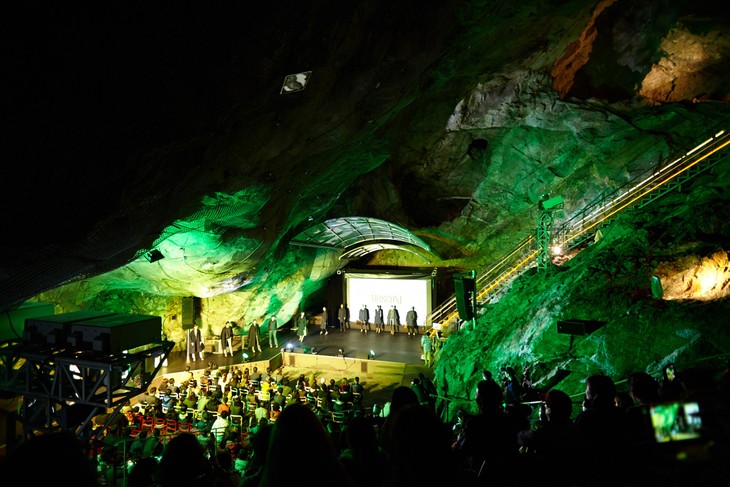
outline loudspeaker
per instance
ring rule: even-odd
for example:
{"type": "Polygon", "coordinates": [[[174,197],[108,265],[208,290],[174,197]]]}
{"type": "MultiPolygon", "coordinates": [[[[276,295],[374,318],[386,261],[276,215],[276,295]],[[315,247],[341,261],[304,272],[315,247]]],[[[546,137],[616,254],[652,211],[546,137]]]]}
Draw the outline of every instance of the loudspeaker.
{"type": "Polygon", "coordinates": [[[592,333],[602,326],[606,324],[606,322],[591,320],[580,320],[575,319],[571,320],[557,321],[557,331],[562,334],[579,335],[586,335],[592,333]]]}
{"type": "Polygon", "coordinates": [[[195,318],[199,311],[198,298],[194,297],[183,297],[182,300],[182,325],[183,329],[188,329],[193,327],[195,318]]]}
{"type": "Polygon", "coordinates": [[[474,316],[473,296],[476,290],[475,277],[454,276],[454,281],[456,304],[460,319],[465,320],[472,320],[474,316]]]}

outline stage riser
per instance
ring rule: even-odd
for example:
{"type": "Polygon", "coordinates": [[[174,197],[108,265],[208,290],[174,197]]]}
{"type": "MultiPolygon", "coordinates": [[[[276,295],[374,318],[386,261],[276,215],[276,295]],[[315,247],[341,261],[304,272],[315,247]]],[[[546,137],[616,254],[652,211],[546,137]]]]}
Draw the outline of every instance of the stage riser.
{"type": "Polygon", "coordinates": [[[334,357],[322,355],[294,353],[285,352],[282,354],[283,365],[293,367],[310,369],[320,371],[333,371],[354,374],[402,374],[405,367],[403,363],[343,357],[334,357]]]}

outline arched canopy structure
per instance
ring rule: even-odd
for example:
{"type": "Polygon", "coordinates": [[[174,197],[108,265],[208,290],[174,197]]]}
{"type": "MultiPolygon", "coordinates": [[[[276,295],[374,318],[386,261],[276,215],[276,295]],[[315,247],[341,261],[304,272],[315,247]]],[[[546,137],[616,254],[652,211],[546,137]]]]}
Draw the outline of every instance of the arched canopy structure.
{"type": "Polygon", "coordinates": [[[308,229],[291,240],[290,244],[294,245],[341,250],[340,259],[349,259],[358,258],[369,253],[389,249],[403,250],[415,253],[424,258],[424,254],[433,255],[429,246],[406,229],[386,221],[365,217],[343,217],[329,220],[308,229]]]}

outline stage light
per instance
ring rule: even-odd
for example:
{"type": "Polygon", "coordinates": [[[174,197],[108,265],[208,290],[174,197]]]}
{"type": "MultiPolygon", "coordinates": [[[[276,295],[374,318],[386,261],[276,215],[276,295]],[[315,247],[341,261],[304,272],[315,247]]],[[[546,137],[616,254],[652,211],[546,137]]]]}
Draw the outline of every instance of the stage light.
{"type": "Polygon", "coordinates": [[[339,348],[338,351],[338,356],[340,357],[344,357],[344,352],[342,348],[339,348]]]}
{"type": "Polygon", "coordinates": [[[562,196],[557,196],[541,201],[540,204],[541,208],[545,210],[558,209],[563,207],[564,202],[562,196]]]}
{"type": "Polygon", "coordinates": [[[368,357],[368,359],[374,359],[376,354],[375,354],[374,350],[371,349],[369,352],[368,357]]]}
{"type": "Polygon", "coordinates": [[[162,259],[165,257],[159,250],[155,249],[152,250],[144,254],[144,257],[148,262],[153,263],[162,259]]]}
{"type": "Polygon", "coordinates": [[[554,245],[551,250],[553,255],[562,255],[563,251],[562,247],[559,245],[554,245]]]}
{"type": "Polygon", "coordinates": [[[248,354],[244,352],[242,356],[244,361],[244,362],[248,360],[249,359],[249,355],[248,354]]]}
{"type": "Polygon", "coordinates": [[[292,351],[294,347],[292,343],[290,342],[286,344],[286,349],[289,353],[290,352],[292,351]]]}

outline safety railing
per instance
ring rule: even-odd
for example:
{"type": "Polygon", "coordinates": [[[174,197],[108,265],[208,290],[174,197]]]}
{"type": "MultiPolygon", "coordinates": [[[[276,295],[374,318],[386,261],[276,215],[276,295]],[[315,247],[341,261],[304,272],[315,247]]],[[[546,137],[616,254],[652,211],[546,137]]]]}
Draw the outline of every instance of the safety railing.
{"type": "MultiPolygon", "coordinates": [[[[691,179],[707,171],[724,159],[728,155],[724,151],[730,144],[730,133],[724,130],[720,130],[691,150],[674,159],[657,170],[653,169],[640,174],[616,190],[603,192],[572,217],[564,222],[552,232],[552,245],[560,246],[565,250],[575,249],[587,241],[593,239],[600,227],[612,221],[618,213],[629,208],[642,207],[673,190],[681,190],[682,185],[691,179]]],[[[476,277],[476,299],[478,304],[488,303],[502,292],[509,283],[526,269],[536,266],[539,252],[534,234],[522,240],[516,247],[476,277]]],[[[448,323],[458,316],[456,297],[452,296],[432,312],[426,319],[426,324],[439,323],[448,323]]]]}

